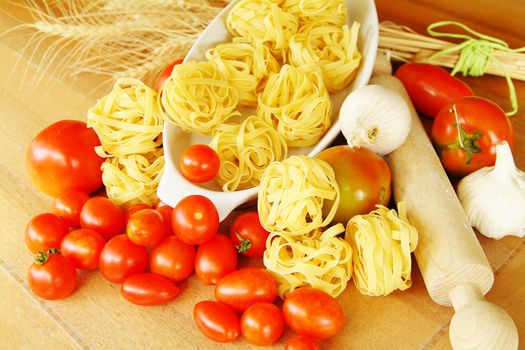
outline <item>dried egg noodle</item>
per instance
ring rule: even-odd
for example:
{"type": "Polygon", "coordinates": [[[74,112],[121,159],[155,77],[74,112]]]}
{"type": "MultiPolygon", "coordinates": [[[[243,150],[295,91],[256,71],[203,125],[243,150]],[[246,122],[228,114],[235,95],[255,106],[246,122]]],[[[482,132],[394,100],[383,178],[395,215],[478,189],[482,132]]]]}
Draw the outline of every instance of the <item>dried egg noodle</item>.
{"type": "Polygon", "coordinates": [[[238,91],[229,84],[225,76],[214,64],[207,62],[186,62],[175,66],[170,77],[166,81],[159,98],[167,121],[174,123],[184,131],[197,133],[203,135],[210,135],[213,129],[224,122],[229,116],[240,113],[235,111],[238,103],[238,91]]]}
{"type": "Polygon", "coordinates": [[[88,111],[87,120],[87,125],[95,130],[101,142],[101,146],[94,148],[100,157],[120,156],[135,154],[146,153],[162,144],[161,134],[163,129],[163,120],[156,101],[157,96],[156,92],[137,79],[123,79],[118,79],[110,93],[101,99],[88,111]]]}
{"type": "Polygon", "coordinates": [[[257,110],[258,115],[276,128],[280,134],[284,136],[289,147],[305,147],[315,145],[331,125],[332,103],[329,95],[323,84],[320,74],[315,70],[307,68],[298,68],[288,65],[284,65],[279,73],[270,75],[267,85],[260,95],[257,110]]]}
{"type": "Polygon", "coordinates": [[[342,224],[338,224],[321,233],[317,230],[313,237],[296,237],[283,233],[271,233],[267,240],[267,245],[264,255],[264,264],[267,269],[272,272],[278,283],[278,293],[283,299],[297,288],[304,286],[310,286],[324,291],[336,298],[345,288],[352,275],[352,249],[349,243],[336,236],[346,230],[342,224]]]}
{"type": "Polygon", "coordinates": [[[265,171],[261,180],[258,198],[258,210],[261,223],[265,229],[271,232],[284,233],[293,236],[305,235],[318,228],[326,226],[332,221],[338,207],[340,198],[339,188],[332,168],[329,164],[322,160],[305,156],[293,156],[283,161],[272,163],[265,171]],[[333,205],[327,216],[323,219],[323,205],[333,205]]]}
{"type": "Polygon", "coordinates": [[[285,0],[282,6],[285,11],[295,14],[299,19],[299,24],[303,25],[307,23],[316,23],[316,25],[344,25],[347,21],[347,11],[346,0],[285,0]]]}
{"type": "Polygon", "coordinates": [[[289,56],[289,60],[292,65],[299,67],[304,66],[319,67],[322,73],[324,83],[330,93],[338,92],[347,86],[355,76],[361,60],[361,55],[357,47],[358,31],[360,26],[358,22],[354,22],[350,30],[347,25],[339,26],[331,26],[313,23],[303,27],[300,32],[292,37],[290,41],[289,56]]]}
{"type": "Polygon", "coordinates": [[[233,125],[229,124],[223,124],[217,127],[213,134],[213,138],[210,145],[217,153],[220,159],[220,167],[217,180],[222,186],[223,191],[227,192],[258,186],[264,171],[272,162],[281,160],[287,157],[287,146],[283,137],[274,129],[268,124],[256,116],[250,116],[240,124],[233,125]]]}
{"type": "Polygon", "coordinates": [[[353,255],[354,282],[360,293],[376,296],[388,295],[396,289],[405,290],[411,286],[411,253],[416,248],[418,237],[416,229],[408,223],[404,205],[401,201],[398,205],[399,217],[394,210],[378,205],[378,209],[369,214],[354,216],[348,223],[345,238],[352,245],[353,255]]]}
{"type": "Polygon", "coordinates": [[[109,199],[118,205],[122,205],[126,206],[140,202],[153,206],[158,202],[157,189],[164,167],[163,148],[157,148],[146,154],[138,154],[109,158],[102,164],[103,173],[102,178],[109,199]]]}
{"type": "Polygon", "coordinates": [[[223,72],[231,85],[237,89],[239,93],[239,104],[250,106],[256,106],[258,97],[258,92],[264,88],[267,78],[270,73],[276,73],[280,71],[280,66],[278,62],[267,47],[260,42],[256,41],[252,43],[242,38],[234,38],[234,42],[228,43],[220,44],[208,51],[206,55],[209,61],[217,66],[219,70],[223,72]]]}
{"type": "Polygon", "coordinates": [[[251,41],[256,42],[262,42],[269,47],[273,54],[279,59],[285,57],[285,53],[288,46],[290,37],[296,33],[298,29],[298,19],[294,14],[288,13],[279,7],[280,1],[264,0],[241,0],[231,9],[227,17],[226,24],[229,31],[234,36],[247,38],[251,41]]]}

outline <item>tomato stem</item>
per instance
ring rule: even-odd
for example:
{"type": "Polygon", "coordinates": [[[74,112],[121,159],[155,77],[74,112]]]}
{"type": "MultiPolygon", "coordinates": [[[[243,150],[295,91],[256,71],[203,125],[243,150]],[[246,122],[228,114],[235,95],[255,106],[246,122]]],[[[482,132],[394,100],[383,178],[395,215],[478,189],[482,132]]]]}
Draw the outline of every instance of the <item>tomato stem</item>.
{"type": "Polygon", "coordinates": [[[239,245],[236,245],[237,252],[240,253],[247,252],[251,247],[251,242],[249,239],[245,239],[236,231],[235,230],[236,237],[239,239],[240,243],[239,245]]]}
{"type": "Polygon", "coordinates": [[[463,149],[467,155],[466,164],[469,165],[471,161],[472,155],[483,152],[481,148],[477,141],[482,135],[482,132],[478,130],[474,130],[473,133],[469,133],[462,128],[459,121],[459,117],[455,105],[453,105],[450,112],[453,112],[455,116],[455,121],[453,125],[456,127],[458,135],[458,141],[452,144],[446,145],[447,149],[463,149]]]}
{"type": "Polygon", "coordinates": [[[34,258],[34,262],[38,265],[43,265],[49,258],[49,254],[45,252],[39,252],[35,254],[34,258]]]}

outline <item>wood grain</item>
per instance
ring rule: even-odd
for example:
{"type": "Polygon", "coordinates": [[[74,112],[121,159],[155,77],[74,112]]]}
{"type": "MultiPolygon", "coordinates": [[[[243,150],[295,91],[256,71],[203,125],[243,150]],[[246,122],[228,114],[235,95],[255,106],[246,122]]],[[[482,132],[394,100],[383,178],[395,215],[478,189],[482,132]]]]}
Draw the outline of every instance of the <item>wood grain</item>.
{"type": "MultiPolygon", "coordinates": [[[[51,199],[40,193],[33,187],[26,173],[23,159],[25,150],[31,139],[38,131],[55,121],[67,118],[84,119],[87,110],[107,86],[93,92],[100,82],[100,78],[88,76],[75,79],[59,77],[52,68],[45,70],[40,63],[42,52],[33,57],[21,50],[25,44],[24,38],[3,37],[0,43],[0,72],[4,78],[0,82],[0,194],[0,239],[0,340],[6,349],[118,349],[122,348],[133,349],[235,349],[256,348],[241,340],[227,345],[211,342],[196,330],[191,317],[193,303],[212,297],[212,288],[204,286],[193,277],[183,284],[181,296],[167,306],[146,308],[127,303],[119,294],[118,286],[109,284],[96,272],[82,274],[78,290],[69,298],[60,302],[44,302],[31,295],[24,278],[32,259],[23,242],[23,229],[30,218],[49,209],[51,199]],[[44,85],[33,86],[21,77],[31,77],[43,73],[44,85]]],[[[351,284],[339,298],[344,308],[347,321],[341,333],[320,345],[327,349],[449,349],[448,326],[453,310],[435,304],[429,296],[416,265],[413,275],[413,287],[405,292],[396,292],[386,297],[377,298],[360,295],[351,284]]],[[[497,9],[490,0],[470,0],[459,2],[448,0],[397,1],[377,0],[380,18],[410,25],[421,31],[432,21],[449,18],[459,19],[479,30],[502,37],[514,46],[524,45],[523,35],[525,26],[522,22],[524,7],[511,0],[499,0],[497,9]]],[[[487,299],[500,305],[511,314],[519,330],[521,344],[525,344],[525,268],[524,239],[508,238],[496,241],[477,236],[497,277],[494,286],[487,299]]],[[[508,109],[506,85],[503,79],[486,76],[482,78],[465,78],[477,94],[488,97],[508,109]]],[[[516,136],[515,152],[518,167],[525,169],[525,83],[515,83],[522,109],[512,120],[516,136]]],[[[0,6],[0,32],[17,24],[12,17],[13,12],[23,18],[28,16],[10,2],[1,1],[0,6]]],[[[280,342],[272,348],[280,348],[292,334],[288,331],[280,342]]]]}

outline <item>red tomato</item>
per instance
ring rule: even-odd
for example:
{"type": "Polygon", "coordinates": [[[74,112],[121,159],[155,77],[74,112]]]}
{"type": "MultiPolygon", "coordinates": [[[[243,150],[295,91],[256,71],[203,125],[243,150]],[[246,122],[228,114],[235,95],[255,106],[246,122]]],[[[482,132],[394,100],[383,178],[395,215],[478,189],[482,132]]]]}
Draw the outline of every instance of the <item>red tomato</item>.
{"type": "Polygon", "coordinates": [[[73,120],[62,120],[51,125],[44,129],[34,138],[29,146],[26,156],[26,165],[32,181],[38,189],[47,194],[55,197],[71,189],[83,190],[88,193],[96,191],[102,184],[102,175],[101,166],[104,160],[96,154],[94,148],[100,145],[99,138],[93,129],[87,127],[85,122],[73,120]]]}
{"type": "Polygon", "coordinates": [[[286,342],[285,346],[285,350],[320,350],[320,348],[313,338],[303,335],[298,335],[296,336],[291,338],[286,342]]]}
{"type": "Polygon", "coordinates": [[[161,242],[165,235],[165,227],[162,215],[153,209],[143,209],[133,214],[128,222],[127,229],[127,235],[132,242],[143,246],[154,246],[161,242]]]}
{"type": "Polygon", "coordinates": [[[175,233],[184,243],[196,245],[204,243],[212,239],[217,232],[219,225],[219,219],[217,210],[214,204],[206,197],[198,195],[191,195],[181,200],[174,208],[172,214],[172,226],[175,233]]]}
{"type": "Polygon", "coordinates": [[[40,253],[36,254],[35,259],[29,270],[28,277],[28,282],[31,289],[37,296],[47,300],[54,300],[63,299],[70,295],[75,289],[77,281],[77,274],[74,266],[68,259],[60,254],[55,254],[56,253],[40,253]]]}
{"type": "Polygon", "coordinates": [[[102,275],[109,281],[113,283],[123,283],[129,277],[135,274],[144,272],[148,266],[148,254],[146,248],[133,243],[129,239],[125,233],[114,237],[106,243],[100,255],[99,264],[99,268],[102,275]]]}
{"type": "Polygon", "coordinates": [[[202,301],[195,305],[193,313],[194,322],[202,333],[212,340],[219,342],[233,342],[240,335],[240,321],[234,310],[224,304],[214,301],[202,301]]]}
{"type": "Polygon", "coordinates": [[[132,215],[137,212],[144,209],[151,209],[151,208],[148,204],[142,203],[136,203],[138,204],[134,204],[127,208],[124,214],[124,224],[127,226],[129,220],[132,215]]]}
{"type": "Polygon", "coordinates": [[[189,245],[183,242],[175,236],[167,236],[160,244],[155,247],[151,253],[150,262],[150,268],[153,273],[164,276],[175,281],[180,281],[185,279],[190,276],[193,271],[195,262],[195,257],[196,253],[193,245],[189,245]]]}
{"type": "Polygon", "coordinates": [[[187,148],[182,154],[180,160],[180,167],[182,175],[187,179],[194,183],[202,183],[207,182],[215,178],[219,170],[220,164],[220,159],[216,152],[209,146],[202,144],[196,144],[187,148]]]}
{"type": "Polygon", "coordinates": [[[270,272],[264,269],[254,268],[242,268],[227,275],[218,282],[215,288],[215,299],[232,307],[237,311],[244,311],[250,306],[258,302],[273,302],[277,296],[277,284],[270,272]]]}
{"type": "Polygon", "coordinates": [[[167,65],[159,75],[157,79],[157,81],[155,85],[155,90],[159,92],[162,88],[165,82],[171,75],[173,69],[175,65],[181,64],[183,61],[183,59],[178,59],[167,65]]]}
{"type": "Polygon", "coordinates": [[[103,197],[92,197],[86,202],[81,211],[80,216],[80,224],[81,228],[91,229],[99,233],[107,240],[121,233],[123,229],[124,217],[121,209],[115,204],[108,199],[103,197]]]}
{"type": "Polygon", "coordinates": [[[454,100],[458,99],[465,96],[473,96],[474,94],[470,88],[462,81],[450,75],[447,71],[440,67],[434,65],[423,63],[406,63],[396,71],[395,76],[400,79],[407,91],[416,109],[420,112],[430,117],[434,118],[440,110],[454,100]]]}
{"type": "Polygon", "coordinates": [[[241,330],[243,337],[253,344],[267,346],[272,344],[280,338],[284,330],[284,318],[281,310],[274,304],[266,302],[260,302],[250,306],[243,314],[241,320],[241,330]]]}
{"type": "Polygon", "coordinates": [[[63,217],[69,227],[80,227],[80,213],[82,208],[85,203],[89,199],[89,195],[84,191],[72,189],[65,192],[55,199],[52,204],[52,211],[55,215],[63,217]]]}
{"type": "Polygon", "coordinates": [[[222,234],[218,234],[211,240],[198,246],[195,262],[195,271],[199,279],[206,284],[215,284],[223,277],[236,270],[237,266],[237,253],[233,243],[230,238],[222,234]]]}
{"type": "Polygon", "coordinates": [[[230,236],[236,247],[238,252],[249,257],[262,257],[266,247],[266,240],[269,234],[269,232],[264,229],[260,222],[258,212],[254,211],[245,213],[236,218],[231,227],[230,236]]]}
{"type": "Polygon", "coordinates": [[[311,287],[302,287],[289,294],[285,300],[283,306],[284,317],[289,327],[295,332],[299,334],[310,336],[317,339],[325,339],[333,336],[340,330],[344,323],[344,314],[337,300],[325,292],[311,287]]]}
{"type": "Polygon", "coordinates": [[[176,298],[180,291],[174,282],[165,277],[150,273],[140,273],[131,276],[125,280],[121,287],[121,293],[124,298],[132,303],[139,305],[149,306],[165,304],[176,298]]]}
{"type": "Polygon", "coordinates": [[[500,107],[488,100],[480,97],[466,97],[455,101],[446,108],[442,109],[435,119],[432,130],[432,139],[437,146],[441,161],[446,171],[451,175],[462,177],[483,167],[494,165],[496,157],[496,145],[506,140],[512,148],[514,140],[512,126],[508,118],[500,107]],[[454,111],[454,106],[457,113],[457,120],[454,111]]]}
{"type": "Polygon", "coordinates": [[[100,234],[95,231],[87,229],[78,229],[71,232],[64,237],[61,244],[61,253],[70,260],[76,268],[84,270],[93,270],[98,268],[100,255],[103,248],[106,242],[104,238],[100,234]]]}
{"type": "MultiPolygon", "coordinates": [[[[346,225],[348,221],[355,215],[366,214],[375,209],[377,204],[387,205],[390,199],[391,193],[391,172],[386,162],[378,155],[371,151],[364,148],[351,148],[347,146],[337,146],[326,149],[317,156],[331,165],[334,170],[336,179],[340,190],[340,202],[332,224],[339,223],[346,225]]],[[[325,205],[323,208],[323,214],[327,216],[332,205],[325,205]]]]}
{"type": "Polygon", "coordinates": [[[34,254],[40,252],[47,252],[48,249],[53,248],[59,248],[62,240],[68,233],[68,227],[64,219],[48,212],[37,216],[30,220],[25,229],[25,242],[30,251],[34,254]]]}
{"type": "Polygon", "coordinates": [[[167,205],[163,205],[163,206],[156,208],[155,210],[161,214],[163,218],[165,226],[167,236],[172,235],[174,234],[172,226],[172,214],[173,208],[167,205]]]}

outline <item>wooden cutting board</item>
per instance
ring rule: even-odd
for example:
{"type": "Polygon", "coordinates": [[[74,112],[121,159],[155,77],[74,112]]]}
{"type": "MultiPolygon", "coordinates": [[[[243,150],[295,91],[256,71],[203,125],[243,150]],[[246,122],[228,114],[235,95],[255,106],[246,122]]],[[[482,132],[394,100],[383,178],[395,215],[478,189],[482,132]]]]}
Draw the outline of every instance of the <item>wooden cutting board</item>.
{"type": "MultiPolygon", "coordinates": [[[[93,90],[100,81],[95,77],[85,77],[74,80],[60,78],[50,66],[47,70],[21,51],[25,39],[0,40],[0,71],[3,78],[0,82],[0,181],[0,239],[0,343],[4,349],[147,349],[233,349],[256,348],[242,340],[226,345],[211,342],[195,329],[191,316],[193,305],[198,301],[212,298],[213,288],[205,286],[193,277],[181,284],[182,292],[174,302],[162,307],[140,307],[129,303],[120,296],[119,286],[108,283],[96,272],[80,273],[78,290],[65,301],[45,302],[33,296],[27,286],[25,275],[32,259],[25,246],[23,232],[28,219],[50,209],[51,199],[37,191],[30,182],[25,170],[24,159],[26,147],[36,133],[54,121],[67,118],[84,119],[87,110],[104,92],[105,87],[93,90]],[[42,85],[32,87],[24,77],[42,76],[42,85]]],[[[370,297],[359,294],[352,283],[339,298],[347,319],[345,326],[337,336],[320,344],[326,349],[449,349],[448,326],[453,310],[432,303],[416,265],[413,274],[413,287],[405,292],[396,292],[386,297],[370,297]]],[[[514,5],[513,0],[500,0],[496,9],[489,0],[471,0],[459,2],[448,0],[396,1],[376,0],[380,19],[387,19],[411,26],[421,32],[429,22],[450,18],[460,20],[483,32],[502,37],[515,47],[525,45],[522,34],[525,28],[521,20],[525,15],[523,6],[514,5]]],[[[478,236],[496,275],[495,285],[486,298],[502,307],[513,317],[520,334],[520,343],[525,345],[525,239],[507,238],[497,241],[478,236]]],[[[489,98],[508,110],[506,83],[500,77],[464,78],[478,95],[489,98]]],[[[522,110],[512,120],[516,137],[515,155],[518,167],[525,170],[525,82],[515,82],[522,110]]],[[[10,28],[16,24],[11,15],[28,17],[14,5],[0,2],[0,31],[10,28]]],[[[274,348],[281,348],[292,332],[288,332],[274,348]]]]}

